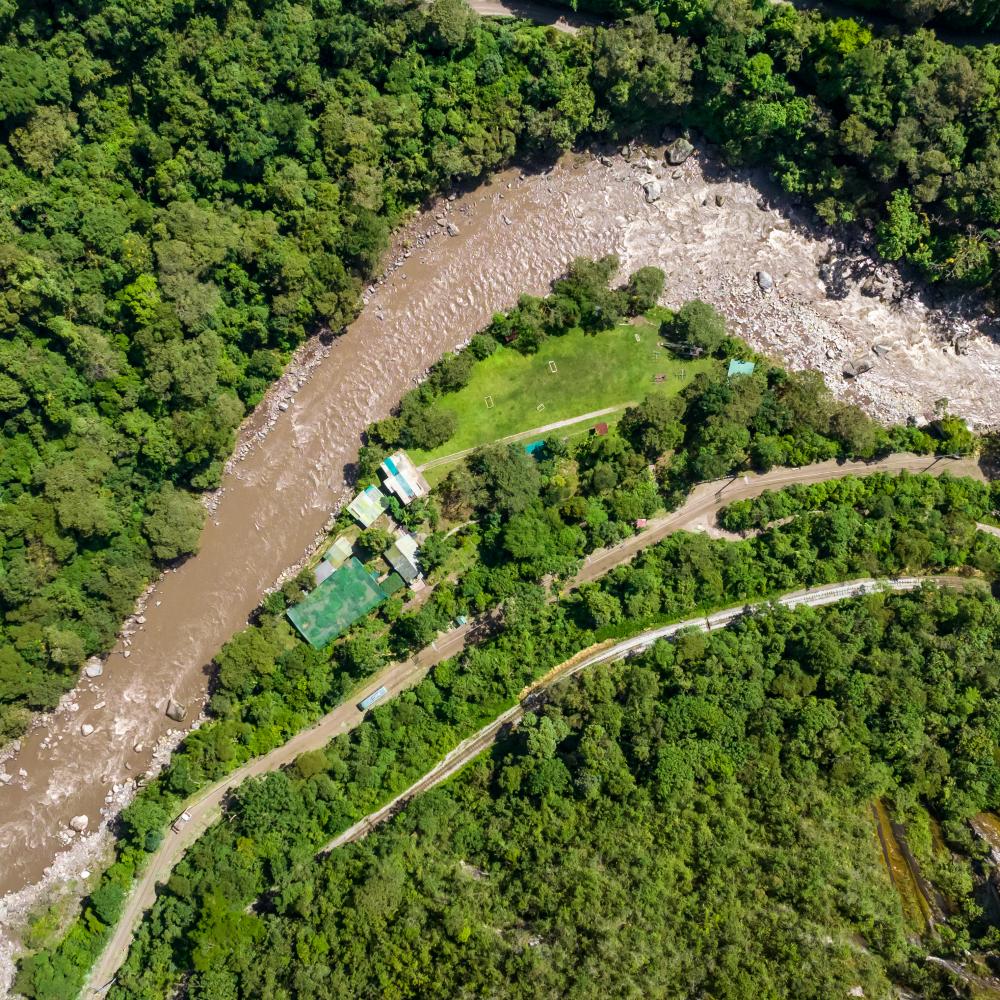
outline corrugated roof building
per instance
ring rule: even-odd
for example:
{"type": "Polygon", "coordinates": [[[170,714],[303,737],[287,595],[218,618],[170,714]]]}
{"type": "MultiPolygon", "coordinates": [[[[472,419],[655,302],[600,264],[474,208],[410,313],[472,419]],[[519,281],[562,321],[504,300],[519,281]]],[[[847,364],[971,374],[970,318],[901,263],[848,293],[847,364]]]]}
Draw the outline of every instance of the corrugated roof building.
{"type": "Polygon", "coordinates": [[[325,560],[331,564],[335,569],[340,567],[352,554],[353,550],[353,546],[350,540],[344,536],[339,536],[334,542],[326,554],[325,560]]]}
{"type": "Polygon", "coordinates": [[[411,583],[419,576],[420,572],[417,556],[418,547],[415,538],[408,534],[403,534],[397,537],[393,544],[383,555],[393,568],[407,583],[411,583]]]}
{"type": "Polygon", "coordinates": [[[351,556],[353,549],[352,543],[345,536],[340,536],[334,542],[314,571],[317,585],[327,578],[351,556]]]}
{"type": "Polygon", "coordinates": [[[364,528],[368,528],[386,509],[385,497],[376,486],[368,486],[365,490],[358,494],[348,506],[348,510],[364,528]]]}
{"type": "Polygon", "coordinates": [[[417,497],[426,496],[430,491],[429,484],[404,451],[400,450],[385,459],[380,468],[383,475],[385,488],[396,495],[405,506],[417,497]]]}

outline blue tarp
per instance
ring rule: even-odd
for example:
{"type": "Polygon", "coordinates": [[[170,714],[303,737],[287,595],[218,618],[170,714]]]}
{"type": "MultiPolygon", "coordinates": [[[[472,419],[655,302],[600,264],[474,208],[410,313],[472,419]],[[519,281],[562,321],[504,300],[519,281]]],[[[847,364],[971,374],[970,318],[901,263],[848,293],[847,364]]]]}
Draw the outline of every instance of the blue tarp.
{"type": "Polygon", "coordinates": [[[736,359],[732,359],[729,364],[728,373],[728,377],[732,377],[735,375],[749,375],[753,373],[755,368],[755,363],[741,361],[736,359]]]}

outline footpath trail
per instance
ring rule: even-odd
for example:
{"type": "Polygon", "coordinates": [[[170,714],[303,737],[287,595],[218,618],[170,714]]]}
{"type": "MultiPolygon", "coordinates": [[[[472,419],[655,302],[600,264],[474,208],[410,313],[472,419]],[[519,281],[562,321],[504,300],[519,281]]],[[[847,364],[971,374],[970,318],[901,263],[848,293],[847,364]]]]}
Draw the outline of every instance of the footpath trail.
{"type": "MultiPolygon", "coordinates": [[[[146,910],[154,903],[157,883],[164,882],[187,848],[221,815],[221,806],[227,794],[247,779],[287,765],[304,752],[321,748],[335,737],[356,727],[365,716],[355,704],[384,685],[390,697],[418,683],[432,666],[462,651],[467,643],[479,641],[496,623],[482,618],[449,631],[412,658],[386,667],[355,692],[352,702],[340,704],[318,722],[268,754],[251,761],[197,795],[185,806],[191,817],[178,834],[171,831],[149,861],[128,898],[113,935],[91,973],[89,991],[101,992],[125,959],[134,932],[146,910]]],[[[636,553],[678,530],[708,530],[718,511],[726,504],[795,483],[813,483],[855,475],[900,471],[942,473],[985,479],[975,460],[969,459],[935,459],[911,454],[898,454],[872,463],[827,461],[800,469],[776,469],[761,475],[754,474],[698,485],[678,511],[651,520],[643,532],[610,549],[596,551],[588,557],[570,587],[599,578],[613,568],[629,561],[636,553]]]]}
{"type": "MultiPolygon", "coordinates": [[[[626,402],[522,431],[494,440],[489,444],[499,444],[515,442],[530,437],[537,437],[553,431],[613,414],[636,404],[632,402],[626,402]]],[[[421,472],[443,465],[451,463],[472,454],[481,446],[475,446],[429,460],[418,467],[421,472]]]]}
{"type": "MultiPolygon", "coordinates": [[[[542,692],[556,683],[598,664],[614,661],[646,650],[657,641],[670,638],[686,628],[706,632],[725,627],[748,612],[747,606],[742,604],[721,611],[665,626],[653,628],[614,644],[606,644],[585,656],[571,658],[529,688],[520,701],[457,746],[429,771],[404,791],[380,808],[366,816],[327,843],[320,853],[328,853],[346,844],[361,839],[377,825],[396,814],[415,797],[451,777],[492,744],[506,727],[516,725],[542,692]]],[[[949,576],[900,578],[891,580],[858,579],[790,593],[769,602],[753,606],[756,610],[770,603],[791,608],[802,606],[818,607],[881,590],[904,593],[918,588],[927,581],[943,586],[964,587],[975,584],[968,578],[949,576]]]]}

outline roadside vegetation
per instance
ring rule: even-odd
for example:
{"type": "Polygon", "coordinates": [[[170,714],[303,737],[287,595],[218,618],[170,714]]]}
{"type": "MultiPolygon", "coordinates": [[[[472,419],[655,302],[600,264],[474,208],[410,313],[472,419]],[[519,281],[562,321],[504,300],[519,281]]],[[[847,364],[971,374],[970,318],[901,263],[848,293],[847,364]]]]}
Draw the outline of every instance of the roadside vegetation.
{"type": "MultiPolygon", "coordinates": [[[[824,222],[871,222],[884,258],[908,261],[930,279],[986,288],[995,284],[1000,203],[996,129],[998,49],[959,50],[924,32],[879,38],[857,23],[748,0],[663,0],[624,24],[567,35],[518,22],[481,22],[458,0],[380,2],[142,5],[106,0],[81,9],[24,2],[0,10],[0,192],[0,419],[0,744],[23,732],[32,711],[50,708],[73,683],[84,658],[106,651],[138,594],[159,566],[196,550],[203,512],[194,492],[216,486],[238,424],[306,336],[324,328],[336,332],[350,319],[398,220],[429,195],[521,157],[545,162],[576,143],[690,128],[720,143],[733,163],[764,163],[790,194],[807,200],[824,222]]],[[[447,437],[447,415],[415,446],[431,450],[447,437]]],[[[617,1],[599,9],[626,16],[641,6],[617,1]]]]}
{"type": "MultiPolygon", "coordinates": [[[[124,974],[121,996],[167,994],[195,946],[211,956],[244,924],[243,907],[281,878],[271,853],[280,843],[285,865],[305,859],[323,842],[411,783],[454,745],[515,701],[523,686],[590,643],[708,610],[829,580],[906,571],[937,572],[958,567],[993,579],[1000,550],[996,539],[975,531],[974,522],[997,507],[997,495],[981,483],[927,476],[887,479],[818,511],[737,544],[711,541],[703,536],[672,536],[598,582],[561,595],[586,553],[633,536],[637,523],[673,503],[711,460],[723,474],[751,467],[761,440],[778,439],[788,461],[806,463],[823,456],[869,456],[903,446],[931,452],[945,441],[939,429],[879,428],[855,409],[835,403],[819,379],[788,373],[759,357],[754,375],[729,377],[717,362],[678,395],[653,391],[606,436],[589,436],[570,445],[555,435],[532,457],[520,446],[485,446],[455,468],[428,498],[396,513],[422,540],[420,559],[434,589],[426,602],[409,607],[394,597],[324,650],[314,650],[292,633],[283,612],[312,582],[308,572],[267,598],[253,624],[219,652],[208,723],[188,736],[163,774],[146,786],[121,817],[116,857],[63,940],[56,933],[23,964],[17,987],[32,997],[73,997],[116,920],[132,881],[186,797],[255,756],[270,750],[343,699],[376,670],[427,645],[459,615],[494,614],[502,619],[503,631],[459,659],[439,665],[419,687],[379,709],[352,735],[335,742],[363,770],[330,772],[330,798],[314,802],[317,810],[283,821],[260,843],[248,836],[220,847],[214,840],[245,828],[224,823],[190,854],[191,871],[173,885],[191,889],[163,897],[124,974]]],[[[732,351],[751,356],[709,307],[697,303],[659,317],[665,338],[722,358],[732,351]]],[[[575,262],[559,292],[567,302],[619,301],[622,309],[607,312],[608,330],[593,324],[593,337],[616,336],[619,316],[648,305],[608,286],[615,262],[575,262]]],[[[475,350],[443,359],[392,420],[448,397],[444,376],[475,350]]],[[[370,474],[386,451],[384,423],[373,427],[363,466],[370,474]]],[[[553,314],[553,298],[519,306],[492,326],[518,323],[525,309],[553,314]]],[[[234,799],[269,793],[250,782],[234,799]]],[[[385,540],[364,534],[373,558],[385,540]]],[[[541,343],[561,335],[550,321],[541,343]]]]}
{"type": "Polygon", "coordinates": [[[890,996],[900,984],[930,1000],[956,996],[954,981],[924,955],[996,947],[997,933],[972,890],[983,883],[983,849],[965,821],[999,800],[1000,769],[980,741],[997,742],[1000,678],[991,652],[1000,642],[1000,605],[986,595],[930,590],[911,596],[874,596],[819,610],[773,610],[713,635],[689,634],[626,663],[602,666],[562,684],[494,752],[482,755],[458,777],[414,800],[388,825],[320,860],[286,849],[312,827],[340,825],[343,804],[387,758],[407,757],[420,720],[454,699],[433,703],[429,683],[404,705],[380,709],[365,731],[245,790],[224,823],[178,868],[112,996],[162,996],[176,972],[163,967],[163,935],[194,971],[188,987],[198,997],[452,997],[465,994],[513,997],[799,997],[890,996]],[[924,922],[908,918],[884,866],[870,806],[884,800],[911,834],[908,843],[945,903],[946,919],[918,943],[924,922]],[[246,885],[271,888],[256,913],[239,912],[246,885]],[[250,839],[260,852],[253,863],[237,845],[250,839]],[[949,847],[934,849],[932,830],[939,829],[949,847]],[[190,928],[181,943],[174,935],[181,920],[190,928]]]}

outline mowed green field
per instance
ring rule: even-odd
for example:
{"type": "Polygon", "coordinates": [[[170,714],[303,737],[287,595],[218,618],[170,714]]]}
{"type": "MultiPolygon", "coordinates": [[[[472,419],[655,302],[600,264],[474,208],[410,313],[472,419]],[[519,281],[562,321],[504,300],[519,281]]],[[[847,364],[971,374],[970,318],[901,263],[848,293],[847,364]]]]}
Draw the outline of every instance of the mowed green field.
{"type": "Polygon", "coordinates": [[[591,336],[578,329],[546,340],[536,355],[523,355],[511,348],[500,347],[492,356],[477,365],[469,385],[458,392],[439,398],[434,407],[455,413],[459,421],[455,435],[443,445],[431,451],[412,450],[412,458],[418,464],[502,438],[594,411],[641,401],[651,390],[678,393],[697,373],[708,370],[716,363],[709,359],[692,361],[676,359],[667,351],[658,347],[658,328],[642,320],[591,336]],[[666,375],[664,383],[654,384],[654,375],[666,375]],[[492,397],[493,406],[488,408],[485,397],[492,397]],[[550,371],[550,361],[555,363],[556,371],[550,371]]]}

